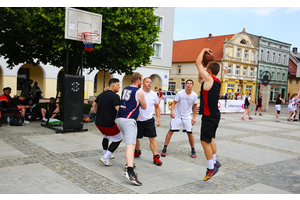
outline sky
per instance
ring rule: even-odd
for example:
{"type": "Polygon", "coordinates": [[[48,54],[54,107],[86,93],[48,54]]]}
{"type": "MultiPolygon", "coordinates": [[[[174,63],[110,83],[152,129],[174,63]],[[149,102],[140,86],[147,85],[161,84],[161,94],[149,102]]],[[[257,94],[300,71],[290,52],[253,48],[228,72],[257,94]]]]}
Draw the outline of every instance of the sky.
{"type": "Polygon", "coordinates": [[[291,44],[291,51],[293,47],[297,47],[300,53],[300,5],[298,2],[298,7],[175,7],[174,30],[174,40],[182,40],[196,38],[208,37],[209,33],[210,33],[214,36],[233,34],[240,32],[245,28],[246,32],[259,36],[263,36],[272,39],[286,43],[291,44]]]}

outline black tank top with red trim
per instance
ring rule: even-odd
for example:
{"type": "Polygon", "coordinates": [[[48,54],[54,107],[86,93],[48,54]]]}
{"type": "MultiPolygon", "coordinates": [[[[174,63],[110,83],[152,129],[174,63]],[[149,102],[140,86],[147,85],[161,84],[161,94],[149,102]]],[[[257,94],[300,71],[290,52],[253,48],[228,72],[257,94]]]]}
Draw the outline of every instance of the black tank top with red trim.
{"type": "Polygon", "coordinates": [[[220,80],[213,76],[212,75],[213,80],[214,80],[212,88],[209,90],[204,90],[203,88],[204,84],[204,81],[201,86],[200,105],[199,114],[203,114],[204,116],[219,117],[220,117],[220,112],[218,108],[218,103],[221,85],[221,84],[220,80]]]}

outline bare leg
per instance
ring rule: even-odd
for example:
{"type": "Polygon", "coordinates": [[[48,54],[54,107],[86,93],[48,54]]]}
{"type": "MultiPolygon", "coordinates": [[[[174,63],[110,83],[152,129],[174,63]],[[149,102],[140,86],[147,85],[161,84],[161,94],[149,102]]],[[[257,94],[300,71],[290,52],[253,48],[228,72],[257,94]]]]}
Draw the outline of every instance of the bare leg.
{"type": "Polygon", "coordinates": [[[168,131],[168,132],[165,139],[165,145],[168,145],[174,132],[170,131],[168,131]]]}
{"type": "Polygon", "coordinates": [[[126,162],[128,167],[133,167],[134,156],[135,146],[134,144],[129,144],[131,145],[127,145],[126,148],[125,154],[126,162]]]}
{"type": "Polygon", "coordinates": [[[194,148],[194,137],[192,133],[187,133],[189,141],[191,148],[194,148]]]}
{"type": "Polygon", "coordinates": [[[139,139],[136,139],[136,143],[135,150],[139,150],[140,148],[140,143],[139,139]]]}
{"type": "Polygon", "coordinates": [[[155,138],[149,138],[150,144],[150,148],[153,154],[153,155],[157,155],[158,154],[157,149],[157,143],[155,138]]]}

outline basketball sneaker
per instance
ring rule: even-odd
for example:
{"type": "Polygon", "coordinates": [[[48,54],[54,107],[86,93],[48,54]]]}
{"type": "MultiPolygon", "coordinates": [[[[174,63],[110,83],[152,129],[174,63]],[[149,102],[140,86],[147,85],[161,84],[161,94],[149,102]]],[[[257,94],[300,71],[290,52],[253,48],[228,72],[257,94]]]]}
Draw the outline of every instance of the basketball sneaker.
{"type": "Polygon", "coordinates": [[[99,159],[101,162],[107,166],[112,166],[112,164],[109,159],[105,159],[103,156],[101,159],[99,159]]]}
{"type": "Polygon", "coordinates": [[[114,159],[116,157],[112,154],[111,153],[110,159],[114,159]]]}
{"type": "Polygon", "coordinates": [[[203,181],[207,181],[208,180],[218,172],[218,168],[214,167],[214,169],[211,169],[213,170],[207,168],[206,176],[204,177],[203,181]]]}
{"type": "MultiPolygon", "coordinates": [[[[127,171],[127,164],[125,164],[124,172],[125,171],[127,171]]],[[[133,163],[133,167],[135,170],[136,167],[135,163],[133,163]]],[[[136,175],[137,175],[137,174],[136,173],[136,175]]]]}
{"type": "Polygon", "coordinates": [[[162,165],[162,162],[158,159],[160,158],[159,154],[155,155],[153,157],[153,164],[160,166],[162,165]]]}
{"type": "Polygon", "coordinates": [[[253,118],[251,117],[249,117],[249,120],[253,120],[253,118]]]}
{"type": "Polygon", "coordinates": [[[243,119],[242,117],[241,120],[245,121],[244,117],[243,119]]]}
{"type": "Polygon", "coordinates": [[[214,167],[219,169],[221,166],[221,165],[217,160],[216,163],[215,162],[214,167]]]}
{"type": "Polygon", "coordinates": [[[138,178],[135,172],[133,171],[131,175],[129,175],[127,171],[124,173],[124,178],[125,178],[130,181],[136,185],[141,186],[142,184],[138,179],[138,178]]]}
{"type": "Polygon", "coordinates": [[[168,151],[164,148],[161,153],[162,158],[163,157],[166,157],[166,151],[168,151]]]}
{"type": "Polygon", "coordinates": [[[134,155],[134,157],[139,157],[141,154],[141,150],[139,149],[140,150],[135,150],[134,155]]]}
{"type": "Polygon", "coordinates": [[[197,151],[193,150],[191,152],[191,156],[192,158],[196,158],[197,157],[196,152],[197,151]]]}

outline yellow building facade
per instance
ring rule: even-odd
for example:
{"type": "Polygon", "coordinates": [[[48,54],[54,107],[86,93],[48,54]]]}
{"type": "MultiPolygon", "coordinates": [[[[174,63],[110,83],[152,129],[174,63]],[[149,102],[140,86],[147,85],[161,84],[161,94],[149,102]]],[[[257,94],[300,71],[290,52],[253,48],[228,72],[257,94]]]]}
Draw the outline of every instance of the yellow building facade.
{"type": "Polygon", "coordinates": [[[246,33],[244,28],[242,32],[235,34],[232,38],[228,40],[225,38],[223,50],[222,69],[222,76],[221,80],[222,84],[221,89],[221,93],[227,94],[234,99],[235,92],[241,95],[251,93],[251,100],[254,101],[256,92],[256,84],[258,61],[258,47],[256,43],[250,35],[246,33]]]}

